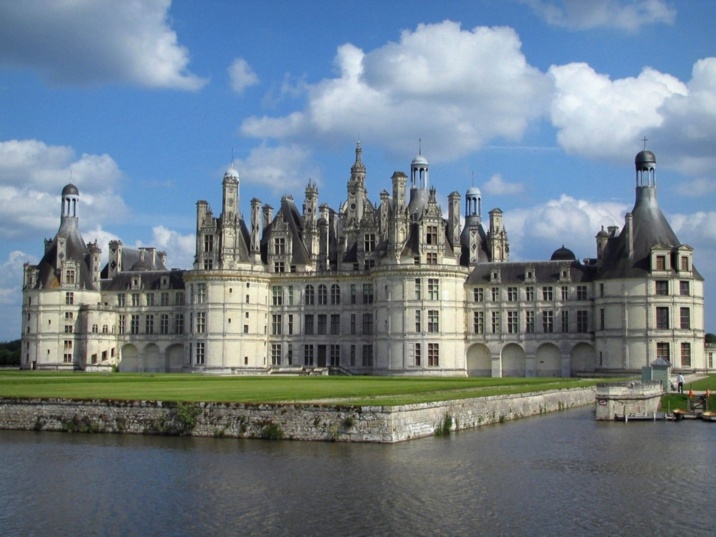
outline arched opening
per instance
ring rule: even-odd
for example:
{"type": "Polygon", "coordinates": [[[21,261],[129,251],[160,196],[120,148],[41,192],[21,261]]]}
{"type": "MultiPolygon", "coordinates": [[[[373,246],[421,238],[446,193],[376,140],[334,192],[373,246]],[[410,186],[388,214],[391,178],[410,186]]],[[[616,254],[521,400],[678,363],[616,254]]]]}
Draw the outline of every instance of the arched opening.
{"type": "Polygon", "coordinates": [[[503,348],[501,353],[502,375],[504,377],[525,377],[526,373],[525,363],[526,363],[524,350],[519,345],[511,343],[507,345],[503,348]]]}
{"type": "Polygon", "coordinates": [[[167,362],[167,366],[166,368],[167,372],[181,372],[183,368],[184,358],[184,347],[180,344],[175,344],[169,346],[166,351],[167,362]]]}
{"type": "Polygon", "coordinates": [[[118,370],[122,372],[135,372],[139,371],[139,357],[137,348],[131,344],[126,344],[121,349],[121,356],[118,365],[118,370]]]}
{"type": "Polygon", "coordinates": [[[594,372],[596,365],[596,352],[592,345],[584,343],[580,343],[572,349],[570,357],[570,363],[571,375],[581,372],[594,372]]]}
{"type": "Polygon", "coordinates": [[[557,346],[551,343],[547,343],[540,346],[537,351],[536,356],[536,375],[539,377],[561,377],[561,358],[559,350],[557,346]]]}
{"type": "Polygon", "coordinates": [[[467,352],[467,375],[473,377],[492,377],[492,361],[491,354],[488,347],[483,344],[475,344],[470,346],[467,352]]]}
{"type": "Polygon", "coordinates": [[[160,354],[158,346],[153,343],[151,343],[145,346],[143,354],[144,362],[144,371],[151,372],[164,372],[163,365],[160,361],[160,354]]]}

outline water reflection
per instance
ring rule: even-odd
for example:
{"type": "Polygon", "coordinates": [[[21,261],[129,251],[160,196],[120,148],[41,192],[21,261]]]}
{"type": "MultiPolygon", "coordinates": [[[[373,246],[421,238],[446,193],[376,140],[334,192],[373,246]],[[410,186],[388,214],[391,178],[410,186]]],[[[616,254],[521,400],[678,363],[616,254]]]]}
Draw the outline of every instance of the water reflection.
{"type": "Polygon", "coordinates": [[[169,536],[200,535],[548,535],[710,535],[714,517],[709,514],[712,483],[716,477],[713,452],[716,427],[705,423],[596,423],[587,408],[468,431],[446,438],[431,438],[395,445],[364,445],[73,434],[0,431],[0,535],[50,535],[169,536]]]}

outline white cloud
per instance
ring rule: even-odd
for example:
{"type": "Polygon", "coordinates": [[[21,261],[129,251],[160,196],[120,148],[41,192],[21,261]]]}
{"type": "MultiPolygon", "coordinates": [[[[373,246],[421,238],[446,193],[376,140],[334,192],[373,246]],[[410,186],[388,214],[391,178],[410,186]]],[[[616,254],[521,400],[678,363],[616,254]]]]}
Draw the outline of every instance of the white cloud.
{"type": "Polygon", "coordinates": [[[522,193],[524,190],[524,185],[520,183],[511,183],[504,180],[500,174],[494,174],[484,185],[485,192],[492,195],[512,195],[522,193]]]}
{"type": "Polygon", "coordinates": [[[17,238],[37,236],[37,231],[50,233],[58,228],[60,213],[60,194],[63,186],[71,182],[77,186],[80,192],[80,216],[83,221],[83,226],[92,227],[109,214],[116,218],[124,216],[127,210],[121,197],[113,189],[123,176],[114,160],[107,155],[82,155],[78,160],[73,149],[65,146],[49,146],[38,140],[11,140],[0,143],[0,210],[3,215],[0,225],[0,236],[17,238]]]}
{"type": "Polygon", "coordinates": [[[0,341],[6,341],[21,338],[21,308],[22,298],[23,264],[27,262],[33,264],[38,262],[37,258],[21,251],[16,250],[9,252],[7,260],[0,263],[0,307],[0,341]]]}
{"type": "Polygon", "coordinates": [[[242,134],[265,139],[272,138],[292,142],[345,143],[359,135],[394,154],[404,154],[406,147],[414,147],[421,136],[433,160],[449,160],[478,149],[493,139],[519,139],[527,128],[530,120],[541,117],[548,109],[550,81],[536,69],[528,65],[521,51],[521,42],[513,29],[503,27],[463,30],[458,23],[446,21],[437,24],[421,24],[413,31],[403,31],[399,40],[367,53],[351,44],[340,46],[335,59],[339,76],[306,86],[308,102],[304,110],[281,117],[251,117],[241,125],[242,134]]]}
{"type": "Polygon", "coordinates": [[[186,48],[178,44],[177,34],[170,27],[169,11],[171,0],[116,1],[112,0],[76,0],[68,1],[24,0],[20,2],[0,2],[0,63],[36,69],[52,83],[76,85],[115,83],[124,83],[148,87],[196,90],[202,87],[206,81],[188,72],[189,55],[186,48]]]}
{"type": "Polygon", "coordinates": [[[273,193],[279,195],[296,192],[305,187],[309,179],[320,183],[320,170],[310,163],[310,154],[306,149],[294,144],[286,146],[268,147],[264,145],[252,149],[247,159],[236,161],[242,183],[249,183],[270,188],[273,193]]]}
{"type": "Polygon", "coordinates": [[[526,259],[548,259],[552,252],[563,245],[574,251],[578,258],[591,257],[596,256],[596,246],[595,237],[600,228],[614,225],[622,227],[624,222],[624,214],[632,208],[624,204],[613,202],[591,202],[577,199],[563,194],[558,200],[554,200],[532,207],[512,210],[504,214],[504,221],[510,242],[511,260],[526,259]]]}
{"type": "MultiPolygon", "coordinates": [[[[187,269],[192,267],[194,260],[196,241],[196,237],[194,233],[184,235],[160,225],[153,227],[152,231],[153,235],[151,246],[155,246],[158,250],[167,252],[167,262],[168,268],[180,268],[187,269]]],[[[137,246],[143,246],[139,242],[137,246]]]]}
{"type": "Polygon", "coordinates": [[[248,87],[255,85],[259,83],[259,79],[248,63],[242,58],[236,58],[228,69],[230,80],[232,90],[239,95],[243,94],[244,90],[248,87]]]}
{"type": "Polygon", "coordinates": [[[688,197],[701,197],[716,193],[716,179],[702,178],[698,178],[681,184],[676,187],[676,191],[681,195],[688,197]]]}
{"type": "Polygon", "coordinates": [[[672,24],[676,16],[676,10],[672,8],[663,0],[521,0],[521,2],[531,7],[535,13],[551,25],[573,29],[588,29],[600,27],[615,28],[630,31],[634,31],[645,25],[659,23],[672,24]]]}

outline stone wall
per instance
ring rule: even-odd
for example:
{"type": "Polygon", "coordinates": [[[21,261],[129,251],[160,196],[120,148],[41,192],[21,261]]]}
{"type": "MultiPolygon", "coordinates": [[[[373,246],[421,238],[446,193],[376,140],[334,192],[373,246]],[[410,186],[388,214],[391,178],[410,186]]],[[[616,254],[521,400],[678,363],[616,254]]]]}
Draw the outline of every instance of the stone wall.
{"type": "Polygon", "coordinates": [[[285,439],[300,440],[392,443],[526,417],[594,403],[595,393],[593,387],[535,393],[477,398],[391,407],[302,404],[183,403],[144,401],[37,399],[0,399],[0,429],[148,434],[185,434],[197,436],[285,439]]]}
{"type": "Polygon", "coordinates": [[[622,417],[652,415],[658,411],[663,391],[662,383],[658,381],[641,382],[635,381],[627,382],[597,384],[595,396],[596,402],[596,419],[602,421],[614,420],[617,416],[622,417]]]}

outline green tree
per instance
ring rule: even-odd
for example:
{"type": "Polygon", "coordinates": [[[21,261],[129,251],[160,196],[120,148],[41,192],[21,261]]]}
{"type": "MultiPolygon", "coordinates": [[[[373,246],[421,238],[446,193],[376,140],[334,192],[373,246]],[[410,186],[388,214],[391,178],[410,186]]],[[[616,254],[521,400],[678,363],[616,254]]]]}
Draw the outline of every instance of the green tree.
{"type": "Polygon", "coordinates": [[[710,333],[706,333],[705,338],[705,342],[709,344],[711,344],[716,343],[716,334],[710,333]]]}
{"type": "Polygon", "coordinates": [[[20,358],[21,342],[19,339],[14,341],[4,342],[0,342],[0,367],[20,367],[20,358]]]}

